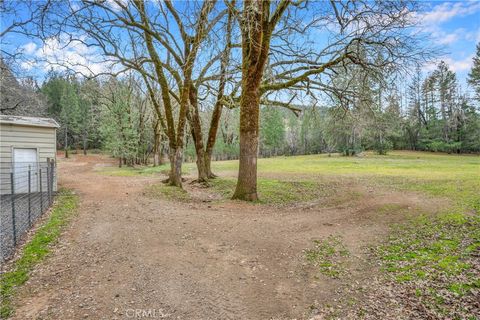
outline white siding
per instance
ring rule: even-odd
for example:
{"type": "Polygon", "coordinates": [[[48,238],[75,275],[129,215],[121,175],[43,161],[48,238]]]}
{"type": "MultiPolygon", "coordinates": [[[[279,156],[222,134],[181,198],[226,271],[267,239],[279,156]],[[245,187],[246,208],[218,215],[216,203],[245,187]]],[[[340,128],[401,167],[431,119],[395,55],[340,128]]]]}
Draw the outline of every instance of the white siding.
{"type": "Polygon", "coordinates": [[[13,148],[36,148],[38,152],[38,162],[46,162],[47,158],[56,159],[56,133],[55,128],[48,127],[28,126],[21,125],[0,123],[0,179],[2,180],[0,183],[0,194],[10,193],[9,186],[6,180],[9,176],[11,168],[12,158],[12,152],[13,148]]]}

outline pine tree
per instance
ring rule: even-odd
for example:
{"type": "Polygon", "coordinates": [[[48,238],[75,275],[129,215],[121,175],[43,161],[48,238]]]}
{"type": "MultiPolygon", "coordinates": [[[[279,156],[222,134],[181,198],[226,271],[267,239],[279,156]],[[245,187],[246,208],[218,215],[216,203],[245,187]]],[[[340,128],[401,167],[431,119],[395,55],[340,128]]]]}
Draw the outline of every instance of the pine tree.
{"type": "Polygon", "coordinates": [[[473,65],[471,70],[468,76],[468,82],[473,88],[474,89],[477,102],[480,102],[480,42],[479,42],[476,47],[476,54],[473,58],[473,65]]]}
{"type": "Polygon", "coordinates": [[[262,109],[261,141],[264,148],[267,155],[277,155],[281,148],[284,144],[285,138],[285,130],[284,117],[281,110],[275,107],[266,107],[262,109]]]}
{"type": "Polygon", "coordinates": [[[80,120],[79,105],[79,101],[75,86],[72,84],[67,82],[63,87],[63,91],[61,95],[59,103],[61,108],[60,115],[60,120],[62,124],[64,132],[64,141],[65,157],[69,158],[68,157],[68,151],[70,147],[70,141],[75,139],[78,132],[78,127],[80,120]]]}

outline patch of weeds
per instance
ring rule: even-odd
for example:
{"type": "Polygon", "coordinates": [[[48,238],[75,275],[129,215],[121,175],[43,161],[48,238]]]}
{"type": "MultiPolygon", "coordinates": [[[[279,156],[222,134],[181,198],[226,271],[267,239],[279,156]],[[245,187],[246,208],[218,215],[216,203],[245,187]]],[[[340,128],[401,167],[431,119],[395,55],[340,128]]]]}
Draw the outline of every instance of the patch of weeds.
{"type": "Polygon", "coordinates": [[[433,277],[437,277],[441,274],[446,276],[459,274],[471,266],[463,261],[471,252],[477,249],[480,241],[478,229],[480,226],[479,217],[465,215],[460,219],[454,215],[447,217],[442,215],[428,220],[423,217],[418,219],[407,228],[398,228],[390,239],[387,245],[381,246],[378,252],[384,261],[387,271],[396,272],[403,277],[407,273],[414,276],[413,272],[421,270],[433,277]]]}
{"type": "Polygon", "coordinates": [[[461,213],[456,217],[461,217],[465,213],[480,214],[480,197],[478,193],[480,189],[480,177],[478,173],[472,172],[467,175],[460,175],[447,179],[442,179],[442,174],[434,179],[430,178],[412,177],[393,177],[363,178],[366,184],[372,179],[381,185],[399,190],[417,191],[433,197],[441,197],[446,198],[452,201],[453,206],[447,210],[451,213],[461,213]]]}
{"type": "Polygon", "coordinates": [[[317,183],[310,181],[285,181],[269,179],[259,179],[259,192],[260,202],[271,204],[285,204],[297,202],[304,202],[313,200],[318,197],[321,192],[322,186],[317,183]]]}
{"type": "Polygon", "coordinates": [[[448,290],[460,297],[464,295],[469,293],[472,290],[479,289],[480,287],[480,279],[479,279],[466,283],[464,283],[454,282],[449,285],[448,286],[448,290]]]}
{"type": "Polygon", "coordinates": [[[474,257],[480,252],[480,216],[476,215],[472,216],[453,212],[431,217],[422,216],[396,229],[387,244],[379,247],[377,253],[383,264],[384,269],[390,274],[397,283],[417,287],[415,293],[416,297],[423,296],[416,301],[432,312],[448,316],[459,315],[461,319],[465,314],[456,309],[463,305],[468,305],[469,301],[474,298],[480,284],[478,278],[480,271],[479,259],[474,257]]]}
{"type": "Polygon", "coordinates": [[[0,281],[0,318],[5,319],[12,315],[14,311],[11,302],[14,295],[17,289],[28,280],[30,273],[36,265],[40,263],[49,254],[51,245],[56,242],[63,228],[70,220],[77,206],[78,198],[72,191],[61,189],[58,194],[55,203],[47,220],[36,232],[32,239],[24,247],[21,253],[21,257],[13,264],[11,271],[4,273],[0,281]]]}
{"type": "Polygon", "coordinates": [[[391,203],[380,206],[377,210],[379,214],[387,214],[401,210],[405,207],[404,206],[400,204],[391,203]]]}
{"type": "Polygon", "coordinates": [[[103,175],[111,176],[128,177],[136,176],[141,174],[141,170],[133,168],[121,167],[123,168],[115,167],[100,167],[102,168],[95,170],[99,173],[103,175]]]}
{"type": "Polygon", "coordinates": [[[165,198],[169,200],[176,201],[187,202],[191,200],[191,198],[187,191],[181,188],[174,186],[172,186],[163,183],[152,185],[146,188],[146,195],[153,198],[161,197],[165,198]]]}
{"type": "MultiPolygon", "coordinates": [[[[381,262],[388,276],[379,278],[377,283],[368,286],[358,315],[374,318],[427,318],[476,319],[472,314],[479,314],[478,305],[478,288],[470,284],[480,277],[480,265],[478,257],[480,253],[479,228],[477,217],[480,213],[480,178],[478,169],[480,165],[480,157],[476,156],[403,151],[392,151],[388,156],[378,156],[367,152],[361,157],[341,157],[337,155],[314,155],[260,159],[258,163],[259,171],[269,176],[296,179],[299,175],[315,181],[314,178],[341,181],[342,190],[334,194],[330,201],[348,201],[348,183],[352,181],[364,185],[369,185],[383,189],[417,192],[430,200],[440,197],[453,206],[446,207],[434,217],[430,213],[398,226],[394,232],[394,236],[377,250],[377,256],[371,257],[377,262],[381,262]]],[[[238,168],[238,161],[213,162],[214,171],[223,172],[235,172],[238,168]]],[[[235,179],[225,183],[221,182],[221,192],[230,197],[235,185],[235,179]]],[[[385,213],[403,209],[387,205],[379,211],[385,213]]],[[[262,193],[262,187],[259,182],[259,193],[263,201],[269,201],[262,193]]],[[[418,210],[412,210],[411,214],[418,214],[418,210]]]]}
{"type": "Polygon", "coordinates": [[[338,278],[345,271],[342,259],[349,255],[349,254],[340,237],[332,235],[323,240],[313,240],[314,248],[305,250],[305,257],[308,262],[319,268],[321,274],[334,278],[338,278]]]}
{"type": "Polygon", "coordinates": [[[209,183],[213,190],[218,193],[225,199],[230,199],[233,195],[235,189],[236,183],[236,179],[230,178],[223,178],[217,177],[214,179],[209,180],[209,183]]]}
{"type": "MultiPolygon", "coordinates": [[[[458,168],[452,168],[429,176],[416,175],[399,177],[384,177],[374,180],[381,185],[399,190],[408,190],[422,192],[425,196],[442,197],[449,200],[452,205],[445,208],[435,216],[429,215],[420,215],[405,223],[394,227],[391,236],[385,244],[378,247],[375,251],[387,276],[383,283],[389,283],[394,290],[394,299],[399,302],[408,301],[408,310],[415,310],[417,318],[427,317],[461,319],[469,319],[480,312],[475,306],[478,300],[480,269],[480,262],[478,258],[480,251],[480,193],[480,178],[477,171],[473,171],[462,163],[458,163],[458,168]]],[[[372,294],[374,298],[365,306],[384,304],[389,302],[382,300],[382,290],[379,290],[378,295],[372,294]]]]}
{"type": "MultiPolygon", "coordinates": [[[[259,203],[277,205],[283,205],[311,201],[333,193],[335,188],[332,185],[324,183],[312,181],[287,181],[272,179],[259,178],[257,183],[259,196],[259,203]]],[[[209,182],[215,191],[220,194],[223,198],[229,199],[233,194],[236,184],[236,180],[232,178],[216,178],[209,182]]]]}
{"type": "MultiPolygon", "coordinates": [[[[169,164],[165,164],[158,166],[140,166],[132,167],[124,166],[120,168],[118,167],[101,167],[97,169],[98,173],[110,176],[116,176],[127,177],[160,174],[168,175],[170,168],[169,164]]],[[[189,170],[190,170],[190,166],[184,166],[182,169],[182,174],[188,174],[189,170]]]]}

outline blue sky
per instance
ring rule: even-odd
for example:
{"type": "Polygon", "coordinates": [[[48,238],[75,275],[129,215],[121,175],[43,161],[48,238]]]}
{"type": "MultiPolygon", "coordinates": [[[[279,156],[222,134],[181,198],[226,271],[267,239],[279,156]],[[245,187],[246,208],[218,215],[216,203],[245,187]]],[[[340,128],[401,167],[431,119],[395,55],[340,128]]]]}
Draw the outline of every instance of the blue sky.
{"type": "MultiPolygon", "coordinates": [[[[476,44],[480,41],[480,1],[431,1],[422,3],[426,6],[426,11],[418,16],[423,25],[422,30],[428,34],[431,44],[441,48],[442,53],[438,58],[446,61],[457,74],[461,84],[465,87],[467,75],[471,67],[476,44]]],[[[86,64],[94,71],[100,71],[106,66],[97,60],[95,50],[78,44],[70,48],[63,48],[62,43],[52,39],[47,45],[43,45],[37,41],[13,34],[4,39],[6,43],[23,50],[27,57],[46,57],[50,59],[61,58],[81,64],[86,64]]],[[[52,67],[44,63],[30,63],[26,60],[22,65],[26,74],[41,75],[52,67]]],[[[431,64],[424,67],[425,72],[432,71],[435,65],[431,64]]],[[[13,17],[2,17],[2,20],[7,21],[13,17]]]]}

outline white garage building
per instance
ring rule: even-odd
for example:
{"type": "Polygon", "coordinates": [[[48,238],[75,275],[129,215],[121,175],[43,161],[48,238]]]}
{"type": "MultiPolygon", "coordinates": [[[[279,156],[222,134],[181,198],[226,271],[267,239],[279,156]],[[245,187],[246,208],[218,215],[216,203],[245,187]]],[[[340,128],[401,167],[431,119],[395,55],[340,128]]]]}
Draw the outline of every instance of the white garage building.
{"type": "MultiPolygon", "coordinates": [[[[27,172],[31,171],[30,192],[39,192],[39,176],[41,168],[46,168],[47,161],[56,160],[56,130],[59,126],[55,120],[49,118],[27,117],[20,116],[0,115],[0,176],[1,180],[0,187],[0,194],[11,194],[11,174],[13,171],[14,181],[15,193],[24,193],[28,192],[28,181],[27,172]]],[[[56,180],[52,186],[54,192],[57,189],[56,180]]]]}

